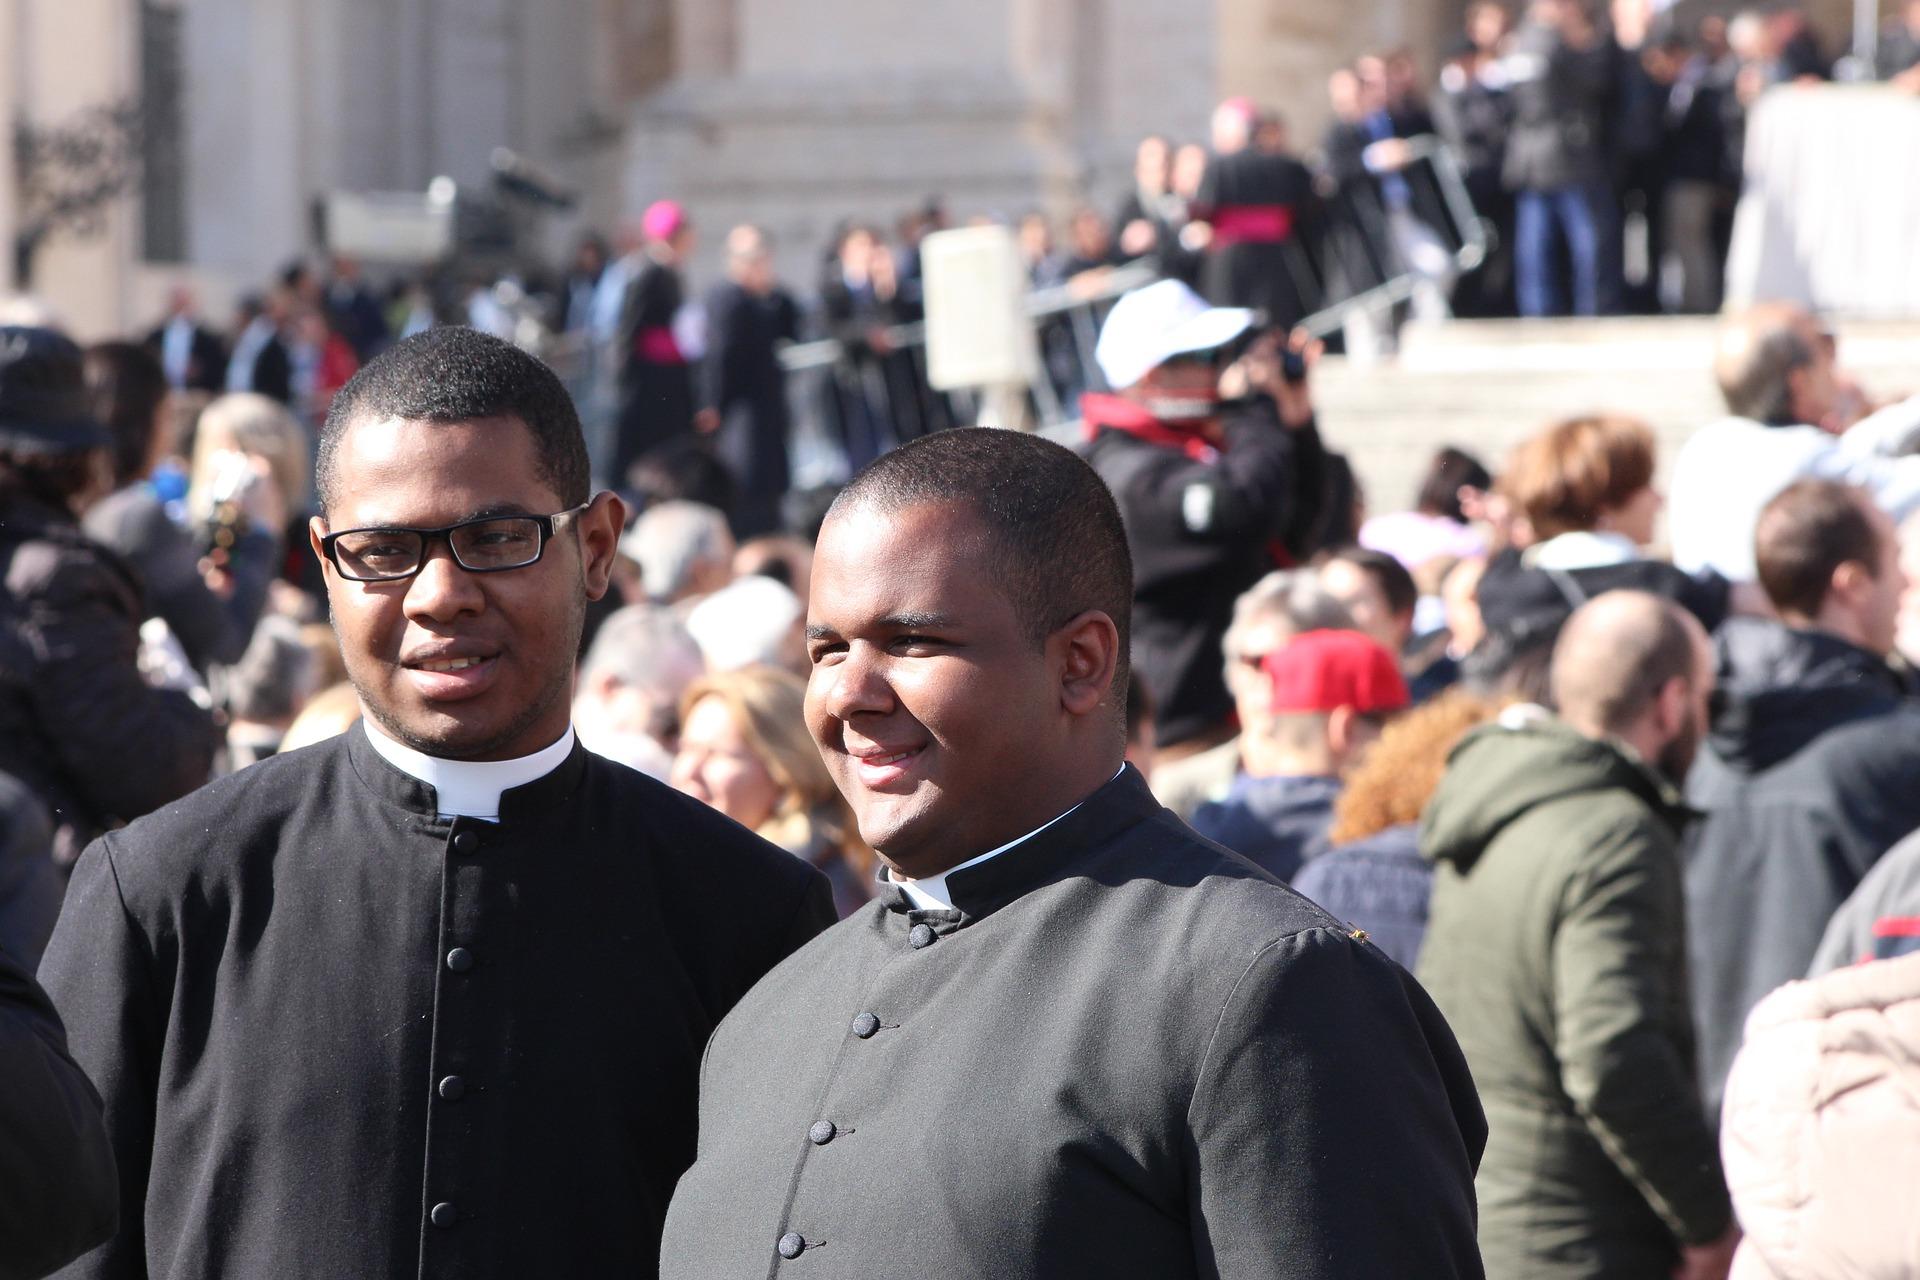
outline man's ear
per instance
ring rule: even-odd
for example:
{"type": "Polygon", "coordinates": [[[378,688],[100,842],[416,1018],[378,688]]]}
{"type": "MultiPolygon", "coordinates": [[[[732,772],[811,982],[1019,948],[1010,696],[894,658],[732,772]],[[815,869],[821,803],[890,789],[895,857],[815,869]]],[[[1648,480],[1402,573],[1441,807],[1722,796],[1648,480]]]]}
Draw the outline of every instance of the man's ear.
{"type": "Polygon", "coordinates": [[[1336,760],[1344,760],[1353,747],[1353,729],[1356,712],[1352,706],[1340,705],[1329,711],[1327,718],[1327,737],[1329,747],[1336,760]]]}
{"type": "Polygon", "coordinates": [[[1678,734],[1686,723],[1694,696],[1694,687],[1689,676],[1677,675],[1668,680],[1661,688],[1655,703],[1658,715],[1657,729],[1663,742],[1671,739],[1678,734]]]}
{"type": "Polygon", "coordinates": [[[1105,702],[1114,683],[1119,655],[1119,637],[1117,628],[1110,616],[1099,610],[1087,610],[1067,622],[1049,637],[1048,647],[1057,656],[1062,706],[1073,715],[1090,715],[1105,702]]]}
{"type": "Polygon", "coordinates": [[[609,587],[620,535],[626,525],[626,506],[617,495],[608,490],[596,496],[576,520],[582,563],[583,583],[588,601],[598,601],[604,597],[609,587]]]}
{"type": "Polygon", "coordinates": [[[1873,577],[1867,566],[1855,561],[1847,561],[1835,567],[1829,586],[1828,594],[1839,605],[1850,612],[1854,609],[1873,584],[1873,577]]]}
{"type": "Polygon", "coordinates": [[[310,548],[322,566],[323,577],[329,580],[333,577],[335,571],[333,565],[322,549],[322,540],[329,531],[323,518],[317,515],[310,518],[308,526],[310,548]]]}

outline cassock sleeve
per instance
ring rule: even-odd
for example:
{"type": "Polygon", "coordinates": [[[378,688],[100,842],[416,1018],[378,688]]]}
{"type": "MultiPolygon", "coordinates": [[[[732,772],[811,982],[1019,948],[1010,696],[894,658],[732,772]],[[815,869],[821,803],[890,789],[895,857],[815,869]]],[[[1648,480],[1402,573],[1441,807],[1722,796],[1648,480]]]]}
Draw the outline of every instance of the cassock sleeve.
{"type": "Polygon", "coordinates": [[[1219,1013],[1189,1111],[1189,1196],[1197,1275],[1232,1280],[1417,1276],[1429,1280],[1481,1276],[1472,1176],[1485,1143],[1485,1122],[1462,1055],[1436,1008],[1412,979],[1371,945],[1333,929],[1316,927],[1272,942],[1253,959],[1219,1013]]]}
{"type": "Polygon", "coordinates": [[[823,874],[814,871],[807,879],[792,921],[770,968],[838,921],[839,916],[834,904],[830,882],[823,874]]]}
{"type": "Polygon", "coordinates": [[[699,364],[696,385],[699,407],[724,413],[741,391],[744,380],[740,369],[744,331],[747,322],[743,316],[745,296],[737,290],[722,287],[712,290],[706,297],[708,344],[705,355],[699,364]]]}
{"type": "Polygon", "coordinates": [[[92,843],[76,864],[63,909],[39,973],[67,1025],[73,1055],[99,1090],[119,1177],[119,1230],[107,1244],[60,1273],[64,1280],[140,1280],[145,1277],[144,1208],[152,1153],[158,1056],[165,1028],[150,945],[126,907],[107,837],[92,843]]]}
{"type": "Polygon", "coordinates": [[[97,1093],[67,1051],[61,1024],[45,992],[5,954],[0,952],[0,1190],[0,1278],[39,1276],[104,1240],[113,1232],[118,1201],[112,1154],[97,1093]]]}

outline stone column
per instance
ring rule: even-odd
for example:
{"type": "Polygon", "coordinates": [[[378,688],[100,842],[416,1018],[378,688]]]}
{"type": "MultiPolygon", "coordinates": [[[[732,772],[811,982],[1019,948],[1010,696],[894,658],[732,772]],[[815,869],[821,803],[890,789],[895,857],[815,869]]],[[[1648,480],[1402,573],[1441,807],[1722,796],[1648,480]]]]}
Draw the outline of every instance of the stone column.
{"type": "Polygon", "coordinates": [[[679,75],[693,77],[725,76],[733,72],[737,57],[737,0],[673,0],[670,19],[675,72],[679,75]]]}

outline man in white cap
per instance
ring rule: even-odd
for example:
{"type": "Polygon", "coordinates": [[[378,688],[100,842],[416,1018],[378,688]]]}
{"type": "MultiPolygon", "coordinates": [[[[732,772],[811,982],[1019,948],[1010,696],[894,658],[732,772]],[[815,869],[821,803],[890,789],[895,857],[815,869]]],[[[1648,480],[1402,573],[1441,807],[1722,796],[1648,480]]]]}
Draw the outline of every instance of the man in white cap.
{"type": "Polygon", "coordinates": [[[1235,598],[1276,565],[1273,548],[1306,504],[1317,503],[1325,455],[1315,429],[1298,338],[1290,344],[1295,360],[1282,359],[1279,334],[1261,335],[1230,365],[1226,359],[1255,327],[1254,312],[1212,307],[1182,283],[1164,280],[1129,294],[1116,303],[1100,335],[1095,356],[1113,393],[1084,396],[1085,456],[1116,496],[1127,530],[1135,571],[1133,660],[1156,700],[1158,748],[1177,757],[1215,745],[1230,736],[1232,704],[1218,659],[1235,598]],[[1223,407],[1222,385],[1246,401],[1229,412],[1223,407]]]}

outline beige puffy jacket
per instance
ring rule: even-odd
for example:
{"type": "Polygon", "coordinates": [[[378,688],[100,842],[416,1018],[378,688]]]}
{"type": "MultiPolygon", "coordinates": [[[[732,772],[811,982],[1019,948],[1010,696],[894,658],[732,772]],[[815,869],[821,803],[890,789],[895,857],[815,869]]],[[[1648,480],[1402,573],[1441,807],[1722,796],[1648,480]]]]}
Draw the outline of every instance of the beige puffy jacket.
{"type": "Polygon", "coordinates": [[[1877,1280],[1920,1276],[1920,954],[1836,970],[1816,980],[1791,983],[1766,997],[1747,1018],[1745,1042],[1729,1078],[1722,1119],[1722,1161],[1745,1234],[1731,1280],[1877,1280]]]}

